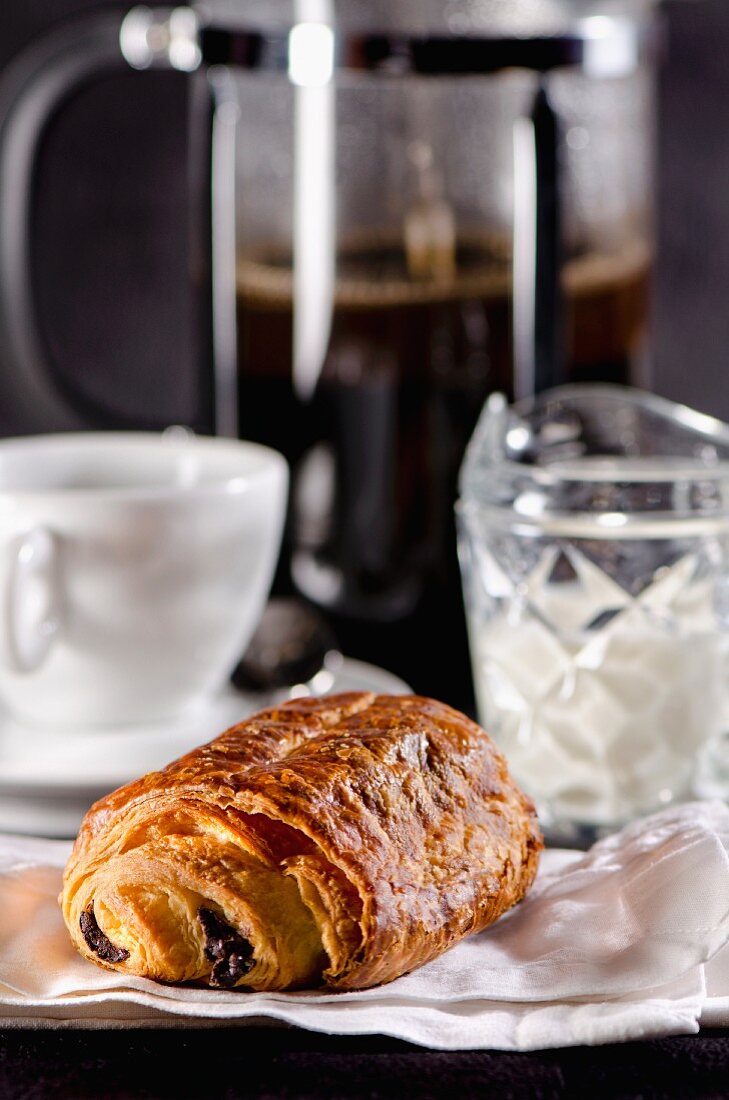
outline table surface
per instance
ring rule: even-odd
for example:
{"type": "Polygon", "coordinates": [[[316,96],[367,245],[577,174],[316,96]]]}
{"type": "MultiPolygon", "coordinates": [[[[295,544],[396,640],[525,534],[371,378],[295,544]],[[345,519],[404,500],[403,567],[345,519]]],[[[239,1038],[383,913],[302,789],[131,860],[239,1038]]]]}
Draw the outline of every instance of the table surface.
{"type": "Polygon", "coordinates": [[[707,1031],[701,1035],[593,1048],[578,1048],[520,1054],[483,1052],[435,1052],[381,1037],[350,1039],[317,1035],[294,1029],[242,1029],[139,1031],[9,1031],[0,1036],[0,1096],[3,1100],[72,1098],[78,1100],[121,1100],[126,1097],[245,1100],[323,1100],[342,1097],[353,1100],[489,1097],[546,1100],[553,1097],[614,1098],[726,1100],[729,1095],[729,1031],[707,1031]]]}

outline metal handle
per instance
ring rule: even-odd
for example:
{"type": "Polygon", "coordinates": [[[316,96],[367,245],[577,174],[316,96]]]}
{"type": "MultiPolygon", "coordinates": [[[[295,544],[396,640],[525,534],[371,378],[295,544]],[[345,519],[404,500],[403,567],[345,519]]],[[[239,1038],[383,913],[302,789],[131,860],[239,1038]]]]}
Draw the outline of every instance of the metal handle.
{"type": "Polygon", "coordinates": [[[31,277],[29,248],[32,182],[41,139],[50,118],[68,96],[87,81],[111,69],[125,66],[119,46],[120,17],[103,14],[73,23],[33,44],[8,68],[0,83],[0,354],[3,368],[0,377],[0,396],[17,412],[21,412],[29,430],[52,427],[59,429],[88,426],[88,416],[82,399],[64,389],[54,378],[39,336],[31,277]]]}

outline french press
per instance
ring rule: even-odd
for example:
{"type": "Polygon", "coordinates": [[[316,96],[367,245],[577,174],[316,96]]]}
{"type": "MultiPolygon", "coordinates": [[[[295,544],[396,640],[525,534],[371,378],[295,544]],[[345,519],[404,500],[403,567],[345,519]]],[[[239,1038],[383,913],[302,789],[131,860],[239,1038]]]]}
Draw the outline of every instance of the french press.
{"type": "Polygon", "coordinates": [[[325,610],[347,652],[391,666],[420,690],[465,705],[469,673],[452,518],[456,471],[484,399],[495,390],[522,397],[562,381],[639,381],[645,378],[648,286],[652,260],[653,3],[649,0],[328,0],[213,0],[181,9],[135,7],[121,20],[104,14],[47,41],[5,119],[0,148],[0,270],[3,355],[29,392],[72,424],[89,423],[89,413],[56,380],[36,338],[27,272],[28,178],[42,121],[68,87],[113,65],[166,66],[188,73],[209,113],[209,199],[203,219],[211,261],[211,335],[208,429],[265,442],[286,454],[294,474],[287,543],[280,581],[325,610]]]}

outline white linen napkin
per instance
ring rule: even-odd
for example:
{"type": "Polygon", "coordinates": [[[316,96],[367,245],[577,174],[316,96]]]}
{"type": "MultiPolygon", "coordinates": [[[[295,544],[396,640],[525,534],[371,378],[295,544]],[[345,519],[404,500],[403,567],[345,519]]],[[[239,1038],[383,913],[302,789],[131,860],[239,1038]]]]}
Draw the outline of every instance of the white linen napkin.
{"type": "Polygon", "coordinates": [[[63,842],[0,836],[0,1026],[71,1027],[205,1026],[278,1022],[334,1034],[385,1034],[434,1048],[526,1050],[697,1032],[701,1015],[715,1025],[729,1022],[729,950],[720,951],[729,940],[729,809],[722,803],[694,803],[659,813],[594,846],[589,853],[545,851],[536,885],[522,904],[485,932],[467,939],[442,957],[384,987],[355,993],[299,992],[291,994],[229,992],[166,986],[100,969],[75,954],[56,903],[69,846],[63,842]]]}

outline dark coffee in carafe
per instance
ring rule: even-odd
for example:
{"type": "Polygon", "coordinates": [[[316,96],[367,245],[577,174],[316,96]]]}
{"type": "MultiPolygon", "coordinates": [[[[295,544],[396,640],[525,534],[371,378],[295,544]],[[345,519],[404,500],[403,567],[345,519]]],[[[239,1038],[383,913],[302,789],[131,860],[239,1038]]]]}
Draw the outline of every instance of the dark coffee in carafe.
{"type": "MultiPolygon", "coordinates": [[[[293,465],[293,485],[285,567],[297,590],[325,609],[346,653],[382,664],[403,676],[416,690],[468,707],[470,677],[452,518],[458,467],[486,396],[497,390],[512,397],[511,262],[508,246],[500,240],[471,238],[458,243],[455,271],[447,278],[417,280],[408,272],[401,247],[370,239],[339,252],[328,352],[312,399],[304,404],[296,398],[292,381],[292,275],[290,259],[270,249],[238,260],[238,297],[241,434],[281,449],[293,465]]],[[[564,270],[568,380],[634,381],[645,332],[649,254],[645,245],[636,244],[612,254],[585,251],[570,258],[564,270]]]]}

